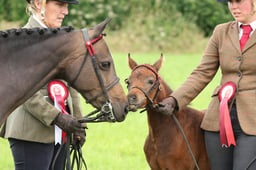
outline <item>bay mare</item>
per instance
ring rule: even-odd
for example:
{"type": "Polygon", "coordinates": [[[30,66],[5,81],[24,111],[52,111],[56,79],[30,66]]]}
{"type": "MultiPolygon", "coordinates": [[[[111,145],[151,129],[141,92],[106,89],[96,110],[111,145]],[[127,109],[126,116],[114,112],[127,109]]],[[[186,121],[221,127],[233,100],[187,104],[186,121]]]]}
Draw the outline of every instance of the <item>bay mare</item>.
{"type": "Polygon", "coordinates": [[[210,170],[210,167],[206,151],[203,132],[200,128],[200,126],[203,116],[203,112],[187,107],[175,114],[176,117],[181,125],[193,153],[196,163],[194,162],[187,146],[180,130],[174,120],[172,116],[167,116],[159,112],[155,108],[158,102],[159,102],[170,95],[172,91],[159,75],[158,72],[162,65],[163,61],[163,56],[152,65],[146,64],[142,64],[138,65],[129,55],[128,62],[129,60],[129,65],[132,70],[131,74],[127,80],[129,108],[130,111],[137,111],[138,109],[145,108],[147,112],[149,132],[144,145],[144,150],[148,164],[152,170],[161,170],[165,169],[172,170],[192,170],[197,169],[196,162],[201,170],[210,170]]]}
{"type": "Polygon", "coordinates": [[[34,29],[16,29],[0,31],[0,95],[1,99],[0,106],[0,127],[11,112],[17,107],[23,103],[43,86],[53,79],[61,79],[65,80],[83,96],[90,104],[99,109],[107,102],[111,102],[113,108],[114,116],[116,121],[123,121],[128,111],[127,108],[128,102],[122,87],[116,74],[112,57],[107,45],[102,37],[102,33],[110,19],[107,19],[91,29],[85,30],[74,30],[70,27],[58,29],[32,28],[34,29]],[[92,57],[88,51],[85,42],[84,34],[87,34],[92,44],[89,48],[95,50],[95,60],[91,61],[92,57]],[[98,70],[98,76],[97,74],[95,70],[98,70]],[[101,82],[98,78],[101,77],[101,82]]]}

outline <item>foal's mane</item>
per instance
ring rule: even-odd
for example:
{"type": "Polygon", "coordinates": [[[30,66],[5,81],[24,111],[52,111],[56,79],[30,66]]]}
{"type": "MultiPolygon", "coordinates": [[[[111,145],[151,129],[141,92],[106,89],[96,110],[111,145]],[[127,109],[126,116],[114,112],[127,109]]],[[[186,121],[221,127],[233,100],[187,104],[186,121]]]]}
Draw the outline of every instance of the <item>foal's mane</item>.
{"type": "Polygon", "coordinates": [[[34,34],[43,35],[48,34],[46,35],[53,34],[54,34],[66,32],[71,32],[75,29],[73,27],[69,26],[65,27],[57,28],[41,28],[37,27],[33,28],[27,28],[11,29],[0,31],[0,39],[4,39],[8,38],[15,37],[23,35],[30,35],[34,34]]]}

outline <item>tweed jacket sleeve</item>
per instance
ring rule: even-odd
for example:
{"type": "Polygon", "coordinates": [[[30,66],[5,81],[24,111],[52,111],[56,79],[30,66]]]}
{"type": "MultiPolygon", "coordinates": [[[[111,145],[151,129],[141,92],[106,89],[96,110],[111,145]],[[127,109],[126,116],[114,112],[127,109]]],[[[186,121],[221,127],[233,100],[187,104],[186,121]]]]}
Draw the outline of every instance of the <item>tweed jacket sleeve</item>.
{"type": "Polygon", "coordinates": [[[83,116],[80,103],[80,96],[76,90],[71,87],[70,86],[69,90],[71,98],[72,98],[73,112],[74,117],[78,118],[82,118],[83,116]]]}
{"type": "Polygon", "coordinates": [[[177,101],[180,110],[181,109],[187,105],[202,91],[213,78],[215,75],[219,67],[219,59],[218,46],[219,46],[216,34],[218,34],[219,26],[217,26],[214,31],[212,36],[209,41],[208,44],[201,61],[199,65],[195,68],[186,80],[180,87],[171,94],[177,101]]]}
{"type": "Polygon", "coordinates": [[[36,119],[40,121],[44,124],[48,126],[50,126],[60,111],[55,108],[52,104],[47,101],[46,100],[43,94],[39,91],[36,93],[23,104],[25,110],[36,118],[36,119]]]}

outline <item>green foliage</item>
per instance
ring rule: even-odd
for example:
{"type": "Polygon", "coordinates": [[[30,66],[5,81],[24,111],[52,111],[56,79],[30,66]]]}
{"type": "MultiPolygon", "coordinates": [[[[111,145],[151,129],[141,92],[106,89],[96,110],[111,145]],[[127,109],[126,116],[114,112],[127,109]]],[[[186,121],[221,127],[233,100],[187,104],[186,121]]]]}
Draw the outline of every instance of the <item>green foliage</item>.
{"type": "MultiPolygon", "coordinates": [[[[69,5],[70,12],[64,21],[64,25],[71,25],[77,28],[81,28],[91,26],[96,24],[108,17],[112,18],[110,29],[113,30],[118,30],[127,25],[124,24],[130,16],[137,18],[149,18],[155,26],[159,26],[165,22],[169,22],[169,28],[180,23],[178,21],[184,20],[187,25],[193,24],[198,26],[203,31],[205,36],[209,36],[217,24],[225,22],[232,19],[232,17],[229,13],[226,3],[220,3],[215,0],[205,0],[203,1],[193,0],[129,0],[131,1],[124,0],[80,0],[80,5],[69,5]]],[[[8,21],[19,21],[19,23],[23,24],[27,21],[27,16],[25,12],[26,5],[25,0],[0,0],[0,19],[8,21]]],[[[182,32],[182,30],[179,31],[174,34],[178,34],[182,32]]]]}
{"type": "MultiPolygon", "coordinates": [[[[135,47],[142,48],[143,44],[147,44],[151,50],[156,49],[162,51],[160,52],[172,51],[186,47],[191,45],[191,41],[193,41],[193,36],[191,39],[191,32],[198,34],[199,32],[196,26],[192,23],[188,24],[188,23],[179,11],[168,1],[151,1],[151,3],[146,3],[138,2],[133,4],[138,7],[132,10],[131,16],[127,25],[129,26],[121,30],[130,36],[126,39],[132,44],[138,43],[135,47]],[[179,39],[186,39],[186,41],[180,42],[179,39]]],[[[132,47],[130,48],[134,50],[136,48],[132,47]]]]}
{"type": "Polygon", "coordinates": [[[71,25],[80,28],[97,25],[96,24],[108,17],[112,18],[111,24],[111,28],[110,29],[114,30],[119,29],[122,25],[122,23],[126,16],[129,15],[131,7],[129,3],[125,0],[80,0],[80,4],[78,5],[70,5],[69,7],[70,11],[70,15],[69,15],[65,18],[64,25],[71,25]]]}
{"type": "Polygon", "coordinates": [[[26,12],[26,1],[24,0],[0,0],[0,20],[11,21],[20,21],[24,24],[27,18],[26,12]]]}
{"type": "Polygon", "coordinates": [[[215,0],[206,0],[202,1],[194,0],[175,0],[176,2],[177,8],[183,15],[188,21],[191,21],[199,26],[200,29],[204,32],[205,36],[210,36],[214,28],[217,24],[226,22],[232,20],[232,17],[229,11],[226,3],[220,3],[215,0]]]}

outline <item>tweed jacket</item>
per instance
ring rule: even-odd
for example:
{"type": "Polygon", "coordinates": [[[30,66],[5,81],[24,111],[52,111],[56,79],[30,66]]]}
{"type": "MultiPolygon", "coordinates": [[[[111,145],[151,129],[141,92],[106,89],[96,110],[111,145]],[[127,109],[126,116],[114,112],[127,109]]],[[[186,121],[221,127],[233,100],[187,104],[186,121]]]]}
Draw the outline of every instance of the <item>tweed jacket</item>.
{"type": "MultiPolygon", "coordinates": [[[[54,127],[52,124],[53,120],[55,119],[59,112],[53,105],[53,103],[48,96],[47,85],[37,92],[29,99],[22,105],[17,108],[8,118],[5,124],[5,128],[3,128],[1,133],[1,137],[9,138],[13,138],[23,140],[44,143],[53,143],[55,139],[54,134],[54,127]]],[[[67,100],[67,104],[71,114],[78,118],[82,118],[82,114],[80,106],[80,97],[76,91],[70,87],[68,87],[69,91],[69,95],[67,100]]],[[[31,16],[28,22],[25,27],[26,28],[39,27],[43,27],[31,16]]]]}
{"type": "Polygon", "coordinates": [[[177,101],[180,110],[181,109],[192,101],[206,86],[213,78],[220,67],[222,76],[221,78],[220,85],[213,91],[209,105],[201,124],[201,129],[212,131],[219,131],[219,105],[218,94],[221,86],[227,82],[232,81],[236,84],[237,90],[235,96],[239,123],[243,131],[247,134],[252,135],[256,135],[256,58],[256,31],[250,37],[242,51],[240,49],[239,37],[238,22],[234,21],[222,24],[216,26],[216,27],[211,38],[210,39],[200,63],[192,72],[185,82],[176,90],[171,94],[177,101]]]}

